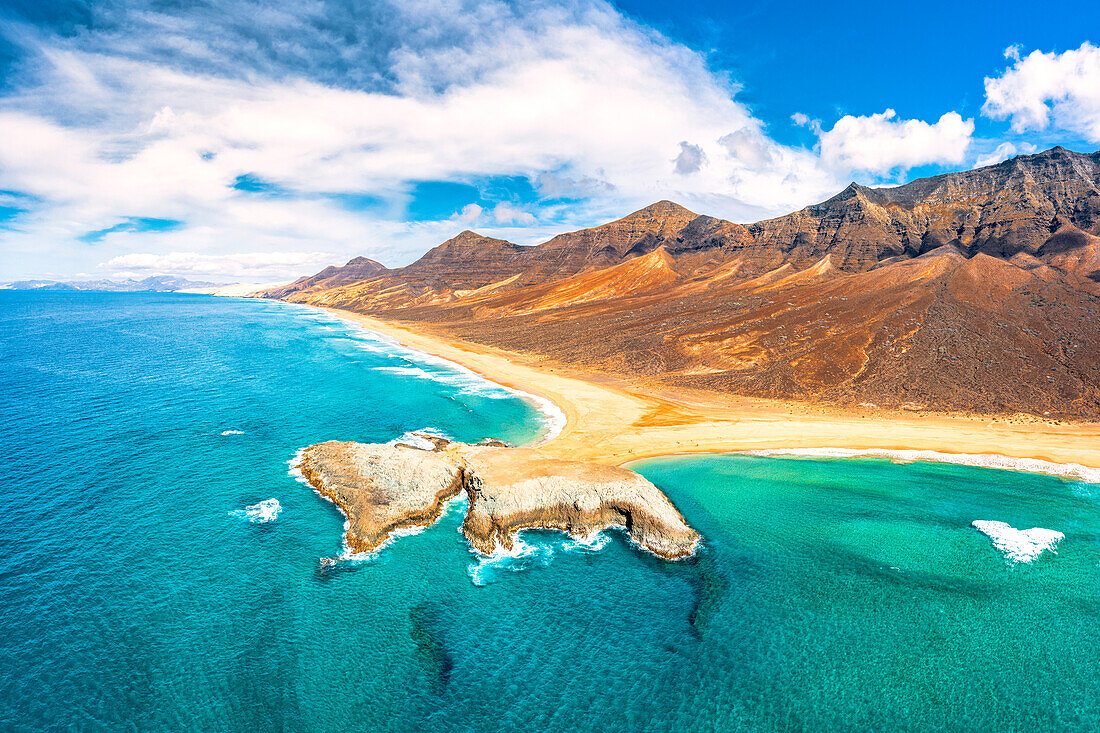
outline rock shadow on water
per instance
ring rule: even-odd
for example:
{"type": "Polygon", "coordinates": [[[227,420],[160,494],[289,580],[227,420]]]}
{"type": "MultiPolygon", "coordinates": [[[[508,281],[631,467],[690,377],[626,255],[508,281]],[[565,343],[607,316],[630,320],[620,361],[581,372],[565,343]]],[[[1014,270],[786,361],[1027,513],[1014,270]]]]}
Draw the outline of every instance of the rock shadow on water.
{"type": "Polygon", "coordinates": [[[830,545],[821,548],[819,559],[829,564],[842,573],[851,573],[883,583],[915,591],[929,591],[971,598],[977,600],[988,599],[996,595],[997,589],[993,584],[918,570],[904,569],[889,565],[875,558],[834,545],[830,545]]]}
{"type": "Polygon", "coordinates": [[[728,595],[730,587],[730,581],[721,571],[711,549],[705,546],[684,564],[691,571],[688,576],[692,589],[692,601],[689,617],[691,632],[695,639],[701,640],[711,626],[723,602],[728,595]]]}
{"type": "Polygon", "coordinates": [[[418,658],[429,673],[432,680],[433,692],[441,693],[448,687],[456,663],[432,628],[439,624],[440,608],[434,604],[424,601],[410,609],[409,613],[411,638],[416,646],[418,658]]]}

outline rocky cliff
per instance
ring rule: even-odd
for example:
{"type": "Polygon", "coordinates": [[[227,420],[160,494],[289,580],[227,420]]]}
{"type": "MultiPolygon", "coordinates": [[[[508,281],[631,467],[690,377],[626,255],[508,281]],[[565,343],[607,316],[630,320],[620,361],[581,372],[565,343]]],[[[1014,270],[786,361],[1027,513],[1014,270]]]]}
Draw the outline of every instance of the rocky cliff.
{"type": "Polygon", "coordinates": [[[1044,256],[1086,245],[1100,223],[1100,152],[1085,156],[1058,147],[1041,154],[1017,157],[992,166],[917,180],[894,188],[869,188],[853,183],[832,199],[788,215],[751,225],[752,249],[779,252],[795,266],[810,264],[829,254],[841,270],[867,270],[884,260],[897,257],[915,257],[948,244],[969,255],[981,253],[1007,260],[1015,255],[1044,256]]]}

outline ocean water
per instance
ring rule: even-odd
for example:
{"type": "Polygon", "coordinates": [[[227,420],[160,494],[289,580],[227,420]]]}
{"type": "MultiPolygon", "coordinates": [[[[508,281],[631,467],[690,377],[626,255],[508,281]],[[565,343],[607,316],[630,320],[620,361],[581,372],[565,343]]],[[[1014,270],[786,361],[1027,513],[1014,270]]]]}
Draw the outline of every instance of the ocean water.
{"type": "Polygon", "coordinates": [[[183,295],[0,292],[0,642],[0,729],[281,730],[551,730],[1095,729],[1100,726],[1100,486],[1043,475],[931,463],[894,464],[882,458],[816,459],[734,456],[653,459],[633,466],[667,492],[705,539],[698,558],[671,564],[643,554],[613,530],[580,543],[555,533],[528,532],[513,555],[480,560],[458,532],[465,506],[457,500],[431,529],[399,539],[372,558],[342,561],[323,572],[318,559],[340,554],[343,517],[288,473],[288,461],[304,445],[327,439],[385,441],[427,426],[465,441],[494,436],[520,444],[537,440],[548,422],[536,405],[431,358],[422,358],[325,314],[283,304],[183,295]],[[1037,538],[1045,544],[1028,563],[1011,560],[1022,539],[1037,538]],[[975,520],[1051,531],[1016,536],[996,525],[971,526],[975,520]]]}

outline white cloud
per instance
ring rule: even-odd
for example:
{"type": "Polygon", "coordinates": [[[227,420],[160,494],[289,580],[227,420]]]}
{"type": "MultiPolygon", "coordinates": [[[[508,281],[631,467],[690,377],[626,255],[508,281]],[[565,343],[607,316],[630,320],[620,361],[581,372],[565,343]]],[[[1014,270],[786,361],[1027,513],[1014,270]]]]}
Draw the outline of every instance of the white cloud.
{"type": "Polygon", "coordinates": [[[464,206],[452,219],[456,223],[469,226],[477,223],[481,218],[484,211],[483,207],[475,203],[471,203],[464,206]]]}
{"type": "Polygon", "coordinates": [[[1035,145],[1027,143],[1023,143],[1018,146],[1011,142],[1005,142],[998,145],[995,149],[984,155],[979,156],[975,161],[974,167],[982,167],[996,164],[1020,154],[1027,154],[1034,153],[1037,149],[1035,145]]]}
{"type": "Polygon", "coordinates": [[[774,152],[777,146],[772,143],[758,130],[744,128],[719,138],[718,143],[723,146],[732,159],[738,162],[744,167],[754,169],[762,169],[774,162],[775,158],[774,152]]]}
{"type": "Polygon", "coordinates": [[[495,222],[502,225],[512,225],[516,224],[525,225],[535,224],[537,220],[533,214],[520,207],[504,202],[493,207],[492,215],[495,222]]]}
{"type": "Polygon", "coordinates": [[[264,278],[290,275],[300,253],[316,254],[319,265],[341,263],[360,253],[397,267],[466,227],[530,244],[563,229],[599,223],[668,197],[700,212],[746,222],[785,212],[832,195],[857,168],[878,175],[922,163],[960,162],[974,125],[951,112],[934,124],[897,120],[892,111],[869,117],[844,117],[827,133],[809,118],[800,119],[821,135],[818,151],[776,143],[736,95],[737,87],[707,66],[706,57],[633,22],[603,1],[505,3],[439,0],[357,4],[355,13],[316,2],[258,12],[254,3],[226,0],[217,7],[226,32],[211,36],[206,16],[173,16],[154,11],[115,17],[71,38],[28,36],[19,42],[34,53],[33,74],[0,101],[0,189],[26,192],[39,203],[3,237],[0,276],[24,276],[69,263],[74,272],[133,255],[170,257],[193,274],[264,278]],[[472,205],[434,222],[404,222],[413,181],[467,181],[524,176],[548,202],[472,205]],[[169,232],[116,231],[90,245],[77,238],[135,217],[179,220],[183,225],[169,232]],[[277,195],[233,190],[234,180],[246,173],[273,184],[277,195]],[[355,211],[332,196],[335,192],[374,196],[380,205],[355,211]],[[333,32],[335,18],[356,33],[333,32]]]}
{"type": "MultiPolygon", "coordinates": [[[[402,223],[404,195],[410,180],[461,180],[518,175],[537,180],[541,190],[579,191],[586,200],[555,209],[559,227],[589,225],[665,197],[728,218],[747,219],[804,205],[832,191],[840,181],[809,151],[781,146],[765,137],[760,122],[734,96],[736,88],[708,68],[702,56],[635,24],[601,1],[572,6],[478,4],[476,10],[443,1],[402,6],[398,21],[431,30],[438,40],[398,46],[389,57],[390,85],[383,91],[339,87],[287,74],[241,78],[182,70],[142,51],[142,43],[122,33],[90,46],[55,38],[38,41],[39,67],[33,84],[0,101],[0,188],[31,193],[45,203],[5,243],[28,271],[37,252],[52,264],[66,250],[77,268],[92,266],[76,237],[132,217],[167,218],[185,223],[170,234],[120,232],[97,243],[99,263],[130,252],[174,249],[197,253],[307,251],[329,252],[335,262],[357,253],[384,253],[388,264],[400,264],[450,235],[448,219],[433,227],[402,223]],[[325,193],[358,191],[386,199],[379,211],[347,211],[325,193]],[[231,189],[236,177],[248,173],[294,193],[277,199],[231,189]],[[669,169],[670,152],[693,140],[678,167],[681,176],[669,169]],[[731,134],[752,142],[756,153],[729,144],[731,134]]],[[[490,211],[489,225],[530,225],[536,217],[504,206],[490,211]]],[[[216,38],[186,48],[189,59],[217,58],[216,38]]],[[[178,49],[184,23],[156,16],[178,49]]],[[[483,219],[481,211],[458,214],[465,223],[483,219]]],[[[294,20],[280,16],[275,22],[284,29],[294,20]]]]}
{"type": "Polygon", "coordinates": [[[288,252],[214,255],[192,252],[171,252],[166,254],[138,253],[114,257],[100,266],[111,271],[114,276],[127,276],[135,273],[154,274],[201,274],[218,273],[228,276],[266,276],[274,278],[295,276],[301,273],[303,268],[317,267],[325,259],[322,253],[288,252]]]}
{"type": "Polygon", "coordinates": [[[820,121],[811,119],[809,116],[801,112],[796,112],[791,115],[791,120],[795,125],[800,126],[810,127],[813,129],[820,129],[820,121]]]}
{"type": "Polygon", "coordinates": [[[917,120],[900,120],[893,109],[887,109],[883,113],[864,116],[847,115],[838,120],[831,130],[819,132],[819,148],[822,159],[833,167],[885,174],[896,169],[906,169],[925,164],[957,164],[964,160],[974,129],[974,120],[965,120],[956,112],[944,113],[935,124],[917,120]]]}
{"type": "Polygon", "coordinates": [[[1052,127],[1077,134],[1092,142],[1100,142],[1100,48],[1085,41],[1079,48],[1059,53],[1034,51],[1023,58],[1017,47],[1006,49],[1006,57],[1014,62],[1000,77],[985,78],[985,102],[981,112],[991,118],[1011,121],[1011,129],[1018,133],[1034,130],[1042,131],[1052,127]]]}
{"type": "Polygon", "coordinates": [[[690,144],[686,141],[680,141],[680,152],[674,160],[674,172],[680,175],[687,175],[698,172],[707,162],[707,158],[702,148],[698,145],[690,144]]]}

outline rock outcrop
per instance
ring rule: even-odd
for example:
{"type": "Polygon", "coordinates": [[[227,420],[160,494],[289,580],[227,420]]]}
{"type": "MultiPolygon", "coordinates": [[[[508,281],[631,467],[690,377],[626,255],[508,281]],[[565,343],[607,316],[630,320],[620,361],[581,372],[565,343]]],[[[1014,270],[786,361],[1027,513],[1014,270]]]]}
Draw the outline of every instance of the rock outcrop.
{"type": "Polygon", "coordinates": [[[303,451],[300,467],[303,475],[320,494],[336,503],[348,518],[346,542],[353,551],[364,552],[378,548],[396,529],[429,524],[439,517],[445,501],[465,489],[470,502],[462,531],[473,547],[485,554],[513,547],[514,534],[523,529],[552,529],[583,537],[610,527],[623,527],[638,546],[668,560],[692,555],[699,537],[662,492],[638,474],[622,468],[545,457],[535,449],[508,448],[490,444],[468,445],[434,439],[434,451],[410,446],[330,442],[314,445],[303,451]]]}
{"type": "Polygon", "coordinates": [[[609,527],[625,527],[634,542],[652,553],[667,559],[681,558],[692,554],[699,535],[689,527],[672,503],[658,488],[638,474],[627,469],[585,462],[546,458],[535,449],[458,446],[454,453],[462,460],[466,473],[465,484],[470,501],[463,531],[470,543],[484,554],[492,553],[498,546],[510,551],[515,532],[528,528],[561,530],[575,536],[587,536],[609,527]]]}
{"type": "Polygon", "coordinates": [[[431,524],[439,517],[446,501],[462,491],[464,474],[460,464],[445,455],[401,445],[395,446],[332,441],[313,445],[303,451],[299,468],[306,480],[323,496],[338,506],[348,519],[346,538],[348,547],[355,552],[371,552],[386,541],[394,530],[431,524]]]}

